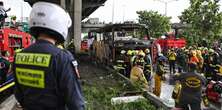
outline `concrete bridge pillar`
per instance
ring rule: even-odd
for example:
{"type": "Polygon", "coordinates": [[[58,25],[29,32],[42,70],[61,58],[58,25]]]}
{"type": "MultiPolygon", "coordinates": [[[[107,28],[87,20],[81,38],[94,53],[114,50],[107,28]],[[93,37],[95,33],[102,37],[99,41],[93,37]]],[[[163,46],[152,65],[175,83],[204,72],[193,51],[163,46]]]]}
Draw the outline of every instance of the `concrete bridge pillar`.
{"type": "Polygon", "coordinates": [[[81,44],[81,28],[82,12],[82,0],[60,0],[60,4],[63,8],[68,10],[70,15],[72,19],[72,26],[69,31],[68,42],[66,43],[70,42],[73,38],[74,40],[75,52],[78,53],[80,52],[81,44]]]}
{"type": "Polygon", "coordinates": [[[75,49],[76,53],[79,53],[80,52],[81,44],[81,28],[82,12],[82,0],[74,0],[74,9],[73,13],[74,12],[73,20],[74,36],[74,41],[75,49]]]}
{"type": "Polygon", "coordinates": [[[65,10],[66,8],[66,0],[60,0],[60,1],[61,8],[62,6],[65,10]]]}

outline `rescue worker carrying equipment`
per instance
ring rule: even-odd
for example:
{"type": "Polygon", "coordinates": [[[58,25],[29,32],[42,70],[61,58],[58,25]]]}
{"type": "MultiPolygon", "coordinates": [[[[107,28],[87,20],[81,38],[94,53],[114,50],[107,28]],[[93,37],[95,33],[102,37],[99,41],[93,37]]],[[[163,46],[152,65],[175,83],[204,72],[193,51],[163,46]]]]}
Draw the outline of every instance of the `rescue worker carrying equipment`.
{"type": "Polygon", "coordinates": [[[16,77],[15,80],[15,96],[18,101],[25,110],[84,110],[84,102],[80,86],[75,69],[76,61],[70,52],[57,48],[55,44],[64,42],[67,38],[68,30],[72,23],[71,19],[68,13],[59,6],[55,4],[46,2],[36,2],[33,6],[30,16],[30,30],[31,34],[37,38],[36,42],[27,48],[16,54],[15,59],[13,70],[16,77]]]}
{"type": "Polygon", "coordinates": [[[181,81],[180,82],[182,86],[179,98],[178,105],[179,108],[183,108],[183,110],[189,110],[189,105],[191,108],[191,110],[201,110],[201,106],[202,88],[206,84],[206,80],[201,74],[197,73],[197,65],[194,63],[190,63],[189,66],[189,72],[181,74],[182,75],[176,76],[175,75],[175,80],[181,81]]]}
{"type": "Polygon", "coordinates": [[[156,68],[156,73],[154,77],[155,83],[154,91],[153,91],[156,96],[160,97],[161,92],[162,78],[165,73],[164,66],[164,62],[166,62],[166,58],[163,56],[162,56],[158,58],[157,69],[156,68]]]}

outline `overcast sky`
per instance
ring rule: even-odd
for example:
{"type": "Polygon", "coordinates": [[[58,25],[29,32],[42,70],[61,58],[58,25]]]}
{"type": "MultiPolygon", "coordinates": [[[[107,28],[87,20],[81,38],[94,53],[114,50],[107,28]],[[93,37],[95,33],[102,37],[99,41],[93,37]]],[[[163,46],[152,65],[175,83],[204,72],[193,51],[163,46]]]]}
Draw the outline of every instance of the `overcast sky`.
{"type": "MultiPolygon", "coordinates": [[[[114,6],[114,22],[122,22],[123,20],[127,21],[128,20],[137,20],[138,18],[136,11],[143,10],[152,10],[157,11],[162,14],[166,13],[165,12],[165,7],[164,3],[160,2],[157,0],[107,0],[105,4],[94,12],[93,14],[89,16],[89,18],[92,17],[92,18],[97,17],[103,22],[104,21],[107,23],[112,21],[112,7],[114,6]],[[114,5],[113,4],[114,1],[114,5]]],[[[28,17],[30,12],[31,8],[28,3],[23,2],[23,0],[0,0],[4,2],[6,9],[10,7],[11,7],[11,12],[10,10],[9,15],[15,15],[20,19],[22,14],[23,17],[28,17]]],[[[177,0],[179,1],[173,0],[160,0],[162,1],[169,2],[168,5],[167,12],[167,16],[171,16],[172,18],[171,22],[178,22],[179,20],[177,16],[181,15],[181,12],[183,12],[183,10],[189,7],[189,0],[177,0]]],[[[220,5],[222,3],[221,1],[220,5]]]]}
{"type": "MultiPolygon", "coordinates": [[[[91,15],[88,17],[99,17],[101,21],[110,22],[112,21],[112,11],[113,1],[114,1],[114,8],[115,6],[114,15],[114,21],[117,22],[121,22],[124,20],[137,20],[138,18],[136,11],[145,10],[152,10],[157,11],[162,14],[165,14],[165,4],[162,2],[157,1],[159,0],[108,0],[107,1],[105,4],[105,6],[101,7],[97,10],[91,15]]],[[[161,0],[159,1],[163,1],[168,2],[167,15],[172,17],[171,22],[179,22],[178,16],[181,15],[181,12],[185,11],[183,10],[189,7],[189,0],[161,0]]],[[[220,4],[222,3],[221,1],[220,4]]]]}
{"type": "Polygon", "coordinates": [[[8,13],[9,16],[14,15],[16,15],[19,20],[21,17],[21,16],[26,17],[28,17],[31,10],[31,9],[30,5],[22,0],[0,0],[1,1],[5,2],[4,3],[4,5],[6,9],[11,8],[11,12],[10,10],[8,13]]]}

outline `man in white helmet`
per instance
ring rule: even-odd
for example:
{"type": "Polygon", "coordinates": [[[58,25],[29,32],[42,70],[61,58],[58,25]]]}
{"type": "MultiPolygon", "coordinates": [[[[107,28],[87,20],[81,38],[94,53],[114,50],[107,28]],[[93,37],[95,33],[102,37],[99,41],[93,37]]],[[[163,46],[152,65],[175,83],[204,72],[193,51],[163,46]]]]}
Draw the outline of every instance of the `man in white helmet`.
{"type": "Polygon", "coordinates": [[[15,59],[14,65],[13,69],[15,73],[15,79],[16,85],[15,92],[15,96],[18,101],[25,110],[84,110],[84,102],[80,86],[76,72],[74,68],[77,64],[76,60],[73,57],[68,51],[57,48],[56,44],[64,42],[67,37],[68,29],[71,25],[71,20],[69,14],[65,11],[59,6],[55,4],[44,2],[36,2],[33,6],[30,16],[30,33],[37,38],[36,42],[27,48],[16,54],[15,59]]]}

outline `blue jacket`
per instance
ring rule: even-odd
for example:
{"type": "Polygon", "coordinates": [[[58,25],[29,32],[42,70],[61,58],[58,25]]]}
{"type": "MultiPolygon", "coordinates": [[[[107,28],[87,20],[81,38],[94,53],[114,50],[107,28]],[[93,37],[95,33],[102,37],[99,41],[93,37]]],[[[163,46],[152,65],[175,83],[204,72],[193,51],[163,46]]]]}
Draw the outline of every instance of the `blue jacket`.
{"type": "Polygon", "coordinates": [[[58,48],[54,45],[47,41],[42,40],[38,40],[34,44],[20,52],[16,54],[13,68],[15,76],[16,87],[15,88],[15,96],[18,101],[23,107],[26,110],[66,110],[68,107],[68,110],[84,110],[84,102],[80,86],[74,67],[74,62],[76,62],[72,55],[68,51],[62,50],[58,48]]]}

